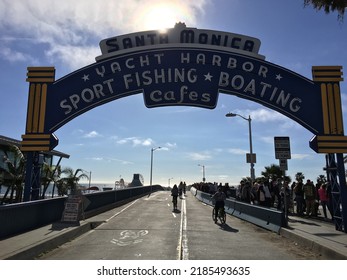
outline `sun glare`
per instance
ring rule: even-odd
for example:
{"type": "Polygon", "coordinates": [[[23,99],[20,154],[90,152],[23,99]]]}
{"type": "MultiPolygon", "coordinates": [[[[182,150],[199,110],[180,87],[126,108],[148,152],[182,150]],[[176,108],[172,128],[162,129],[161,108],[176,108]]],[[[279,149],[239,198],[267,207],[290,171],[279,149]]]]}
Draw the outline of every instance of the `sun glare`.
{"type": "Polygon", "coordinates": [[[144,10],[142,17],[138,18],[142,21],[142,26],[147,30],[164,30],[168,28],[173,28],[178,21],[182,21],[179,16],[182,14],[182,8],[175,4],[166,3],[151,6],[144,10]]]}

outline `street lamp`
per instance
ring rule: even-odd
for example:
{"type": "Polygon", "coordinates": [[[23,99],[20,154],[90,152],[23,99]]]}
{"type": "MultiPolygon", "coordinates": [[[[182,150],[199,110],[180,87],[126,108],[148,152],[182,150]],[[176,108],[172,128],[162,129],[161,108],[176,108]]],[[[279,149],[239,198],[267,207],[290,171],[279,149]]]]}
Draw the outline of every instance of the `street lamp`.
{"type": "Polygon", "coordinates": [[[199,164],[197,165],[202,167],[203,175],[203,182],[205,182],[205,166],[203,165],[199,164]]]}
{"type": "Polygon", "coordinates": [[[151,162],[150,177],[150,186],[152,186],[152,179],[153,163],[153,152],[158,149],[161,149],[161,147],[156,147],[158,148],[152,148],[151,151],[151,162]]]}
{"type": "Polygon", "coordinates": [[[250,114],[248,118],[247,118],[241,115],[229,112],[229,113],[226,114],[226,117],[234,117],[238,116],[247,121],[248,121],[249,127],[249,134],[250,152],[250,160],[249,158],[250,166],[250,175],[252,182],[252,184],[255,179],[255,172],[254,168],[255,158],[255,154],[253,154],[252,141],[252,136],[251,123],[251,119],[250,114]]]}

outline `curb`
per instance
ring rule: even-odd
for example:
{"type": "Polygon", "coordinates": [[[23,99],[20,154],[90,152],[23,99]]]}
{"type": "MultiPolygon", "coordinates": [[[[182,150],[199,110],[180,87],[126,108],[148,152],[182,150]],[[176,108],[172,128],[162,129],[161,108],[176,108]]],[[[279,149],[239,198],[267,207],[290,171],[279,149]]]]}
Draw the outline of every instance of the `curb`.
{"type": "Polygon", "coordinates": [[[2,258],[5,260],[31,260],[35,259],[39,255],[58,247],[65,243],[70,241],[102,224],[104,222],[87,222],[79,226],[69,229],[58,235],[53,236],[44,240],[44,241],[36,243],[36,244],[28,248],[23,248],[15,252],[12,252],[2,258]]]}
{"type": "Polygon", "coordinates": [[[303,246],[307,247],[314,252],[319,254],[324,257],[328,259],[335,260],[346,260],[347,256],[340,253],[324,245],[318,243],[308,238],[301,235],[295,233],[291,230],[285,228],[281,228],[279,234],[284,237],[290,239],[299,244],[303,246]]]}

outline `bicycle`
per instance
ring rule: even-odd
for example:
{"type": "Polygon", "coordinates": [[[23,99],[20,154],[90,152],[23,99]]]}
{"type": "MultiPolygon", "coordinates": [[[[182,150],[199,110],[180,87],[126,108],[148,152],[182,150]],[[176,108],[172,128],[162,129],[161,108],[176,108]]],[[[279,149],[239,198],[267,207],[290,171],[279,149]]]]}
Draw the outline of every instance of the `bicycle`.
{"type": "MultiPolygon", "coordinates": [[[[218,209],[218,213],[217,218],[220,220],[221,224],[225,224],[226,222],[226,213],[224,207],[218,209]]],[[[215,221],[215,207],[213,207],[212,216],[213,221],[215,221]]]]}

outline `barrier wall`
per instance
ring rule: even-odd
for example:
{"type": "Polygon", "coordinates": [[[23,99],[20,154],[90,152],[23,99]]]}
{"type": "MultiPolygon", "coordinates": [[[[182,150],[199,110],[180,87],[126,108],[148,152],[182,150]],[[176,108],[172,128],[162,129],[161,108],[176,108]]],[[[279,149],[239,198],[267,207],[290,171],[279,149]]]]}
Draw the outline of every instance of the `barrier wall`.
{"type": "MultiPolygon", "coordinates": [[[[254,204],[245,203],[238,201],[234,199],[227,199],[225,203],[225,209],[227,213],[243,220],[245,220],[259,226],[278,233],[282,227],[286,226],[285,218],[284,217],[284,213],[275,209],[253,205],[254,204]]],[[[191,192],[197,199],[209,205],[213,206],[210,194],[203,192],[199,191],[195,188],[191,187],[191,192]]]]}
{"type": "MultiPolygon", "coordinates": [[[[12,204],[4,205],[0,206],[0,239],[9,236],[17,234],[43,226],[55,222],[60,221],[61,219],[67,197],[58,197],[56,198],[48,199],[12,204]]],[[[147,194],[153,191],[161,190],[162,186],[156,185],[151,187],[133,187],[124,189],[90,193],[83,196],[87,199],[87,204],[84,213],[84,217],[87,218],[115,207],[130,200],[132,200],[147,194]]]]}

